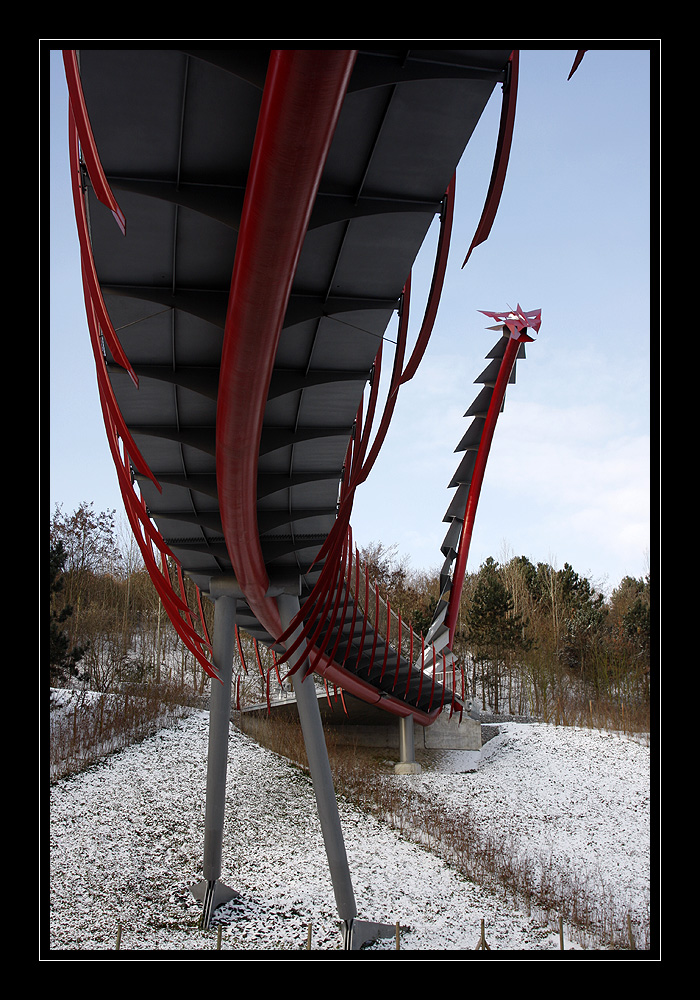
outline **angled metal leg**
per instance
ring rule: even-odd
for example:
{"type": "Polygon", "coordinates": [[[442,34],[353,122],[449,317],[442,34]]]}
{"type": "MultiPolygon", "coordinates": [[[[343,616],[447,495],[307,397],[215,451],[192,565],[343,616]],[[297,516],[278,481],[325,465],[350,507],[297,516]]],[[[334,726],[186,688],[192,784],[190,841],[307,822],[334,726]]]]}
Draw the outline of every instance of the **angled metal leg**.
{"type": "MultiPolygon", "coordinates": [[[[342,920],[348,922],[353,920],[357,913],[343,836],[315,687],[312,679],[303,680],[304,671],[303,666],[293,674],[292,679],[322,830],[338,912],[342,920]]],[[[283,628],[287,628],[299,608],[298,597],[284,594],[277,598],[283,628]]],[[[295,633],[288,640],[289,646],[294,642],[295,633]]],[[[289,666],[295,666],[294,660],[289,666]]]]}
{"type": "Polygon", "coordinates": [[[220,882],[222,854],[231,699],[232,668],[234,652],[236,616],[236,597],[224,594],[216,597],[213,648],[214,662],[222,680],[211,679],[210,716],[205,817],[205,830],[203,872],[204,880],[192,887],[192,894],[203,903],[200,928],[208,929],[214,910],[240,894],[220,882]]]}
{"type": "MultiPolygon", "coordinates": [[[[359,949],[363,943],[375,938],[394,935],[395,927],[356,920],[357,911],[345,846],[315,687],[312,678],[303,681],[304,669],[302,665],[292,676],[293,685],[316,799],[338,913],[343,923],[343,946],[345,950],[359,949]]],[[[286,629],[299,609],[298,597],[282,593],[277,599],[282,625],[286,629]]],[[[291,668],[298,662],[298,655],[292,657],[291,668]]],[[[288,639],[288,645],[292,644],[298,632],[288,639]]]]}

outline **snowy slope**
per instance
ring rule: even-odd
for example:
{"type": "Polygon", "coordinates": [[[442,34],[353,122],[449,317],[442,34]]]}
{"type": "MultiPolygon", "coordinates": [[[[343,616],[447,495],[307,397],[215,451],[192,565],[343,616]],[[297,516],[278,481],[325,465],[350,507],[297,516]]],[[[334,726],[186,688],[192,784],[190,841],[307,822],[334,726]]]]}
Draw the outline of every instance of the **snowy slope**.
{"type": "MultiPolygon", "coordinates": [[[[122,924],[121,952],[211,951],[216,948],[216,927],[204,934],[197,929],[199,906],[188,888],[201,877],[208,715],[201,711],[81,774],[52,786],[50,798],[50,868],[44,877],[50,901],[46,958],[60,953],[115,950],[118,924],[122,924]]],[[[537,724],[507,723],[479,754],[443,753],[439,770],[392,780],[412,782],[417,793],[438,798],[458,809],[468,800],[485,830],[490,823],[528,856],[549,859],[558,870],[596,882],[636,916],[648,914],[650,889],[650,748],[623,736],[537,724]]],[[[341,939],[312,789],[308,777],[231,727],[223,881],[242,895],[217,914],[223,921],[221,950],[243,950],[261,959],[305,949],[309,923],[314,950],[340,951],[341,939]]],[[[538,914],[527,915],[499,892],[486,890],[457,875],[446,863],[378,821],[341,802],[341,816],[360,918],[401,924],[401,951],[448,958],[477,947],[482,919],[491,952],[560,951],[559,932],[538,914]]],[[[394,940],[371,945],[373,951],[395,950],[394,940]]],[[[565,940],[566,949],[580,948],[573,935],[565,940]]]]}

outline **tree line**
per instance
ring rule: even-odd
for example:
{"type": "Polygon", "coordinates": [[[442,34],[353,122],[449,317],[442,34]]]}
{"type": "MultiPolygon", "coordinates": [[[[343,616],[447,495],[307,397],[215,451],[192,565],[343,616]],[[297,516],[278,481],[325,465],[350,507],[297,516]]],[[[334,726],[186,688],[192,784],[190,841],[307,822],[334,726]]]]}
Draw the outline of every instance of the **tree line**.
{"type": "MultiPolygon", "coordinates": [[[[492,557],[465,577],[453,646],[468,694],[496,713],[531,714],[536,717],[569,718],[574,711],[580,721],[603,706],[610,717],[635,716],[648,728],[650,703],[652,635],[651,616],[651,574],[638,578],[625,576],[608,598],[567,562],[561,570],[545,562],[534,563],[526,556],[509,556],[499,562],[492,557]]],[[[439,598],[440,573],[413,573],[407,561],[399,557],[395,548],[376,543],[363,552],[371,577],[390,600],[392,608],[421,632],[426,632],[439,598]]]]}
{"type": "Polygon", "coordinates": [[[205,677],[181,645],[145,568],[133,537],[125,529],[120,532],[115,511],[96,512],[93,504],[84,503],[67,515],[59,505],[53,512],[50,530],[51,570],[50,649],[50,678],[52,687],[82,683],[99,692],[121,690],[126,685],[179,680],[195,690],[203,690],[205,677]]]}
{"type": "MultiPolygon", "coordinates": [[[[611,718],[626,714],[625,724],[636,717],[643,728],[649,716],[652,648],[650,574],[642,578],[625,577],[607,598],[566,562],[562,570],[518,555],[497,560],[492,557],[465,578],[453,647],[464,694],[497,713],[523,714],[554,719],[576,712],[578,722],[604,707],[611,718]]],[[[84,503],[68,514],[56,506],[50,528],[51,570],[50,670],[52,687],[82,684],[100,692],[151,682],[177,682],[202,695],[206,689],[206,674],[180,641],[170,623],[128,530],[120,532],[114,511],[96,512],[93,504],[84,503]]],[[[371,580],[416,633],[427,633],[439,596],[439,571],[415,571],[393,546],[373,542],[359,552],[371,580]]],[[[270,672],[269,654],[242,636],[248,671],[242,680],[247,700],[265,700],[270,672]]],[[[209,632],[213,629],[213,606],[203,601],[209,632]]],[[[188,580],[190,606],[196,607],[194,588],[188,580]]]]}
{"type": "MultiPolygon", "coordinates": [[[[186,697],[208,695],[208,677],[201,665],[181,641],[163,607],[128,526],[119,526],[114,509],[98,513],[92,503],[84,502],[68,514],[57,504],[50,522],[51,593],[50,598],[49,662],[51,687],[85,687],[98,692],[117,692],[152,685],[182,688],[186,697]]],[[[246,669],[239,681],[240,695],[245,703],[266,701],[273,664],[271,653],[241,632],[240,643],[246,669]]],[[[208,636],[213,636],[214,608],[211,601],[203,600],[202,605],[208,636]]],[[[195,585],[185,577],[185,597],[189,607],[199,609],[195,585]]],[[[171,580],[176,581],[176,567],[170,564],[171,580]]]]}

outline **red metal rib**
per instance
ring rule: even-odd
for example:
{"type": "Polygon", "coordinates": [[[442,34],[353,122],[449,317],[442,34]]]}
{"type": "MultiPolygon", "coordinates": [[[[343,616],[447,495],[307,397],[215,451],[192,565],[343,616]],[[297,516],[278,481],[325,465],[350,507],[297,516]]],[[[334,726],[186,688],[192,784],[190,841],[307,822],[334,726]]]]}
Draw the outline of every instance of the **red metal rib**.
{"type": "Polygon", "coordinates": [[[430,291],[425,310],[423,321],[410,358],[400,378],[400,384],[404,384],[413,378],[422,359],[431,336],[442,292],[448,259],[453,221],[456,177],[453,176],[445,195],[436,255],[430,291]]]}
{"type": "Polygon", "coordinates": [[[81,254],[81,263],[84,282],[89,290],[89,296],[97,316],[106,342],[116,362],[128,372],[134,384],[138,387],[138,379],[121,346],[106,308],[96,271],[90,243],[86,211],[81,186],[80,157],[80,138],[72,104],[69,109],[69,155],[72,189],[76,222],[81,254]]]}
{"type": "Polygon", "coordinates": [[[495,157],[490,183],[480,221],[462,266],[466,264],[473,249],[485,241],[488,237],[496,215],[505,181],[514,127],[519,63],[518,49],[511,52],[509,80],[504,85],[503,102],[495,157]]]}
{"type": "Polygon", "coordinates": [[[578,49],[577,53],[573,64],[567,79],[569,81],[576,71],[582,60],[587,50],[585,49],[578,49]]]}
{"type": "Polygon", "coordinates": [[[91,126],[84,98],[77,60],[76,50],[64,50],[62,51],[71,109],[75,121],[88,172],[98,199],[110,209],[123,234],[126,230],[125,218],[111,190],[103,170],[91,126]]]}
{"type": "Polygon", "coordinates": [[[435,707],[432,711],[423,711],[412,706],[395,696],[381,691],[366,681],[333,663],[325,654],[316,668],[317,673],[346,692],[369,704],[381,704],[382,709],[392,714],[405,717],[412,716],[417,723],[423,725],[429,725],[439,715],[440,709],[435,707]]]}

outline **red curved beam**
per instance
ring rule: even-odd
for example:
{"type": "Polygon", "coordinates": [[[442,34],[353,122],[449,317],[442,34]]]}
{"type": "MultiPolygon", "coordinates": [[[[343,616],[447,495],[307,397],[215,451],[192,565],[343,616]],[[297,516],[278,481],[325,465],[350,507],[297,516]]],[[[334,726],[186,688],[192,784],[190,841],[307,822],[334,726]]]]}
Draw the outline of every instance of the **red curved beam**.
{"type": "Polygon", "coordinates": [[[105,340],[116,362],[128,372],[134,384],[138,387],[138,379],[121,346],[106,308],[96,271],[90,240],[85,206],[82,193],[80,163],[80,134],[72,103],[69,106],[69,159],[75,216],[81,254],[81,261],[84,277],[87,282],[91,299],[98,316],[105,340]]]}
{"type": "MultiPolygon", "coordinates": [[[[367,479],[369,473],[374,465],[386,437],[397,401],[399,387],[402,381],[401,370],[407,337],[410,300],[411,274],[409,274],[402,295],[402,302],[395,357],[390,386],[379,426],[371,447],[367,455],[367,439],[362,444],[361,466],[353,474],[348,495],[352,497],[356,488],[367,479]]],[[[375,383],[379,383],[379,374],[375,373],[375,383]]],[[[367,438],[370,433],[367,429],[367,438]]]]}
{"type": "MultiPolygon", "coordinates": [[[[358,410],[357,421],[359,440],[351,441],[346,462],[346,474],[341,488],[340,507],[333,529],[317,557],[317,561],[325,558],[325,565],[312,593],[282,638],[286,638],[301,625],[300,635],[280,659],[283,663],[306,638],[306,655],[311,658],[315,671],[369,704],[381,704],[383,708],[393,714],[413,717],[419,724],[428,725],[436,719],[441,709],[424,712],[408,705],[406,701],[378,690],[343,667],[350,648],[349,644],[342,664],[335,663],[334,658],[316,647],[315,636],[308,637],[319,613],[319,605],[333,589],[331,581],[337,582],[338,560],[342,540],[350,528],[349,522],[355,490],[366,478],[375,461],[387,431],[400,386],[413,377],[421,359],[433,328],[444,280],[453,219],[455,180],[454,176],[446,191],[431,288],[419,335],[408,363],[403,367],[408,324],[411,278],[410,274],[403,291],[394,366],[380,426],[368,455],[369,440],[377,399],[382,353],[381,342],[375,361],[375,371],[366,418],[362,419],[362,401],[358,410]],[[317,609],[308,615],[315,604],[317,609]]],[[[364,615],[358,664],[361,655],[367,621],[364,615]]],[[[354,609],[352,627],[353,634],[357,603],[354,609]]]]}
{"type": "MultiPolygon", "coordinates": [[[[119,439],[117,426],[112,417],[107,393],[100,392],[99,397],[103,413],[109,446],[115,463],[118,481],[128,519],[145,564],[157,592],[172,623],[186,647],[210,676],[218,679],[218,675],[205,650],[211,651],[208,641],[197,634],[193,627],[181,617],[183,613],[191,620],[190,610],[186,602],[175,593],[164,566],[162,570],[158,568],[152,546],[156,546],[161,555],[161,561],[165,564],[165,556],[170,554],[162,539],[152,526],[143,502],[136,497],[132,487],[128,451],[125,446],[123,457],[119,452],[119,439]]],[[[98,366],[101,360],[98,348],[94,346],[98,366]]]]}
{"type": "Polygon", "coordinates": [[[509,158],[515,119],[519,62],[519,50],[513,50],[510,57],[510,73],[508,81],[504,86],[503,100],[496,153],[490,183],[481,217],[477,229],[462,266],[465,266],[474,248],[484,242],[488,237],[495,218],[503,189],[509,158]]]}
{"type": "Polygon", "coordinates": [[[400,378],[400,384],[404,384],[413,378],[422,359],[431,336],[442,292],[448,259],[453,221],[456,178],[455,174],[448,186],[444,199],[444,203],[438,240],[438,244],[429,294],[420,331],[409,360],[400,378]]]}
{"type": "Polygon", "coordinates": [[[256,511],[259,444],[270,379],[293,278],[322,172],[356,57],[355,50],[276,50],[271,54],[248,180],[230,290],[221,363],[217,411],[217,481],[223,530],[234,571],[254,615],[274,638],[282,633],[277,605],[267,594],[269,583],[260,545],[256,511]]]}
{"type": "Polygon", "coordinates": [[[65,73],[72,112],[74,116],[87,169],[98,199],[110,209],[123,234],[127,231],[125,218],[110,188],[102,167],[84,99],[77,59],[76,50],[62,50],[65,73]]]}
{"type": "Polygon", "coordinates": [[[427,712],[415,708],[397,696],[381,692],[375,687],[331,661],[328,656],[323,655],[315,669],[317,673],[339,687],[344,691],[353,695],[366,703],[380,705],[383,710],[395,715],[405,717],[412,716],[418,724],[426,726],[431,724],[440,713],[440,708],[427,712]]]}
{"type": "Polygon", "coordinates": [[[567,78],[569,81],[576,71],[582,60],[585,54],[589,50],[583,49],[578,49],[576,56],[568,77],[567,78]]]}

